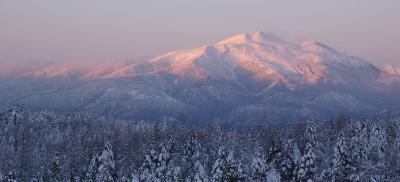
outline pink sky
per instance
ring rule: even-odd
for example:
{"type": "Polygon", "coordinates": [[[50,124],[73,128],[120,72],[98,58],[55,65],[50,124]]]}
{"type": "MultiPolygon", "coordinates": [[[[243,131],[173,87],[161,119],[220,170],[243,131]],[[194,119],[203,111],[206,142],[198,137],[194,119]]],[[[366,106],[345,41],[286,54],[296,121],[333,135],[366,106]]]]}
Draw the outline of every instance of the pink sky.
{"type": "Polygon", "coordinates": [[[353,0],[324,1],[316,0],[297,1],[283,0],[221,0],[187,1],[181,0],[159,1],[151,0],[142,2],[125,0],[117,1],[110,1],[106,0],[92,1],[71,0],[67,1],[39,0],[34,1],[26,0],[1,0],[0,5],[0,62],[4,68],[5,62],[24,63],[33,63],[41,61],[57,61],[82,59],[138,57],[155,55],[176,49],[191,48],[213,43],[238,33],[245,32],[254,32],[260,30],[273,33],[292,42],[298,42],[314,40],[327,44],[348,54],[364,58],[376,64],[389,63],[400,66],[400,0],[384,0],[380,1],[372,0],[359,1],[353,0]]]}

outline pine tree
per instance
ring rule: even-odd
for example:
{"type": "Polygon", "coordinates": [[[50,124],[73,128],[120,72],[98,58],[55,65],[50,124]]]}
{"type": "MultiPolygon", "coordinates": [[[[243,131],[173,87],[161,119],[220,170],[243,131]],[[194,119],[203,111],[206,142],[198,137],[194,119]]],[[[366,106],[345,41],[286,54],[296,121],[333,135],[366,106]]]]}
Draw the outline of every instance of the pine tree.
{"type": "Polygon", "coordinates": [[[296,174],[297,172],[296,181],[309,182],[314,181],[316,172],[315,160],[315,156],[313,152],[313,147],[311,143],[307,143],[307,146],[304,154],[298,164],[297,167],[296,174]]]}
{"type": "Polygon", "coordinates": [[[199,160],[200,154],[201,145],[196,140],[194,135],[191,135],[185,142],[185,144],[182,159],[182,163],[184,166],[184,176],[187,176],[186,181],[194,181],[197,174],[197,176],[201,175],[201,170],[205,170],[203,169],[199,169],[199,167],[204,168],[199,160]]]}
{"type": "Polygon", "coordinates": [[[161,179],[165,179],[167,181],[172,181],[180,175],[180,167],[176,166],[173,165],[172,160],[172,156],[171,152],[172,146],[172,139],[169,139],[171,140],[164,145],[162,145],[161,150],[158,156],[158,162],[159,162],[156,170],[157,174],[157,178],[161,179]]]}
{"type": "Polygon", "coordinates": [[[217,182],[226,180],[225,173],[226,175],[226,169],[225,169],[227,164],[225,163],[227,163],[226,159],[228,154],[225,147],[219,145],[217,153],[217,158],[216,158],[212,167],[211,175],[212,179],[213,182],[217,182]]]}
{"type": "Polygon", "coordinates": [[[374,124],[371,130],[370,140],[371,150],[372,160],[376,162],[382,161],[383,160],[385,156],[385,152],[387,147],[387,140],[386,131],[383,129],[378,125],[374,123],[374,124]]]}
{"type": "Polygon", "coordinates": [[[130,182],[138,182],[140,181],[139,178],[140,177],[137,170],[136,169],[135,165],[131,165],[131,173],[130,178],[131,178],[130,182]]]}
{"type": "Polygon", "coordinates": [[[351,181],[352,178],[356,178],[352,175],[354,169],[349,153],[347,145],[345,140],[344,135],[341,131],[340,133],[334,148],[334,153],[332,175],[334,180],[339,181],[351,181]]]}
{"type": "Polygon", "coordinates": [[[358,165],[362,166],[368,158],[369,145],[368,140],[368,133],[367,128],[364,123],[363,123],[359,121],[357,122],[356,122],[353,128],[353,132],[354,134],[351,140],[352,156],[357,163],[358,165]]]}
{"type": "Polygon", "coordinates": [[[140,181],[158,181],[156,178],[156,171],[159,164],[158,157],[158,155],[154,149],[150,149],[148,153],[148,154],[145,155],[145,157],[144,161],[140,170],[140,181]]]}
{"type": "Polygon", "coordinates": [[[201,182],[208,182],[208,179],[207,174],[202,164],[198,161],[195,164],[195,171],[193,179],[189,180],[186,181],[201,182]]]}
{"type": "Polygon", "coordinates": [[[232,172],[233,176],[234,176],[233,180],[236,181],[245,181],[246,175],[244,171],[242,162],[240,161],[236,162],[238,163],[234,163],[234,168],[230,168],[233,169],[232,172]]]}
{"type": "Polygon", "coordinates": [[[300,151],[297,146],[297,143],[290,139],[283,144],[284,145],[284,149],[282,153],[281,160],[275,162],[278,162],[276,168],[280,174],[281,180],[284,181],[291,181],[295,179],[295,170],[296,165],[301,158],[301,154],[300,151]]]}
{"type": "Polygon", "coordinates": [[[291,154],[291,159],[292,157],[293,161],[295,164],[299,162],[301,158],[301,153],[298,147],[297,143],[294,143],[293,145],[293,149],[291,150],[293,150],[291,154]]]}
{"type": "Polygon", "coordinates": [[[110,142],[111,141],[106,141],[104,147],[103,151],[99,157],[100,164],[98,168],[98,173],[96,179],[98,181],[111,182],[116,181],[116,171],[115,166],[114,155],[112,150],[112,146],[110,142]]]}
{"type": "Polygon", "coordinates": [[[242,181],[244,180],[244,176],[240,161],[238,164],[235,160],[232,151],[227,151],[226,147],[220,146],[219,146],[217,154],[217,157],[212,167],[212,171],[211,173],[212,177],[212,181],[218,182],[227,181],[242,181]]]}
{"type": "Polygon", "coordinates": [[[171,148],[172,150],[172,139],[167,142],[160,145],[158,152],[152,148],[146,156],[145,155],[145,160],[140,170],[140,181],[170,181],[181,180],[181,168],[178,166],[174,166],[172,159],[171,148]]]}
{"type": "Polygon", "coordinates": [[[70,181],[73,182],[79,182],[81,181],[80,170],[76,163],[74,162],[72,162],[71,165],[72,165],[70,173],[70,181]]]}
{"type": "Polygon", "coordinates": [[[10,171],[8,175],[7,176],[4,181],[7,182],[17,182],[17,179],[14,171],[10,171]]]}
{"type": "Polygon", "coordinates": [[[196,139],[195,140],[195,136],[191,135],[185,142],[183,154],[183,162],[190,162],[197,159],[199,155],[199,145],[196,139]]]}
{"type": "Polygon", "coordinates": [[[256,152],[255,156],[252,161],[251,166],[251,172],[250,176],[253,181],[265,181],[267,174],[267,166],[265,158],[261,153],[261,149],[259,146],[256,150],[256,152]]]}
{"type": "Polygon", "coordinates": [[[171,172],[172,172],[170,177],[166,179],[168,180],[166,181],[182,181],[181,171],[181,167],[177,166],[175,166],[173,167],[171,172]]]}
{"type": "Polygon", "coordinates": [[[63,181],[63,176],[61,167],[59,159],[59,154],[57,151],[50,165],[51,168],[49,172],[50,176],[50,181],[59,182],[63,181]]]}
{"type": "Polygon", "coordinates": [[[111,144],[109,141],[106,141],[103,150],[100,154],[100,155],[96,154],[92,159],[86,177],[89,182],[101,181],[108,182],[112,182],[116,181],[116,177],[117,177],[116,173],[114,157],[111,144]]]}
{"type": "Polygon", "coordinates": [[[280,176],[278,172],[275,168],[273,162],[269,167],[267,173],[266,182],[280,182],[281,180],[280,176]]]}
{"type": "Polygon", "coordinates": [[[374,123],[371,130],[369,143],[370,147],[369,158],[372,163],[368,166],[367,172],[366,172],[368,177],[369,175],[371,179],[378,181],[383,181],[385,177],[386,163],[385,159],[388,146],[387,137],[386,131],[376,123],[374,123]]]}
{"type": "Polygon", "coordinates": [[[316,127],[314,122],[308,121],[307,124],[306,130],[306,134],[307,142],[310,143],[313,148],[315,148],[319,146],[318,141],[316,135],[316,127]]]}
{"type": "Polygon", "coordinates": [[[169,176],[170,174],[169,163],[171,160],[171,155],[170,153],[168,143],[167,145],[163,145],[159,154],[158,157],[159,164],[157,170],[156,170],[158,174],[156,175],[161,178],[166,178],[168,174],[169,176]]]}
{"type": "Polygon", "coordinates": [[[15,106],[10,108],[9,111],[8,123],[17,124],[17,123],[23,116],[23,105],[21,104],[16,104],[15,106]]]}

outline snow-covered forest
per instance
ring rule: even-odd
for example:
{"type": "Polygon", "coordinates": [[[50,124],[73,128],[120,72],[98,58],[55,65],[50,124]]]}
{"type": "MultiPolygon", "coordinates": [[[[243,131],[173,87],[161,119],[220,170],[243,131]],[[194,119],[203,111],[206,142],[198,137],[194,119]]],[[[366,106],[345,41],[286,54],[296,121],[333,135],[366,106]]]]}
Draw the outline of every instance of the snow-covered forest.
{"type": "Polygon", "coordinates": [[[51,112],[25,112],[22,106],[17,105],[6,109],[2,109],[0,113],[0,181],[152,181],[278,181],[400,181],[400,121],[388,119],[355,121],[340,117],[331,121],[264,124],[253,128],[230,129],[220,128],[217,122],[211,122],[204,128],[185,127],[185,121],[167,122],[134,122],[94,117],[89,114],[62,114],[51,112]]]}

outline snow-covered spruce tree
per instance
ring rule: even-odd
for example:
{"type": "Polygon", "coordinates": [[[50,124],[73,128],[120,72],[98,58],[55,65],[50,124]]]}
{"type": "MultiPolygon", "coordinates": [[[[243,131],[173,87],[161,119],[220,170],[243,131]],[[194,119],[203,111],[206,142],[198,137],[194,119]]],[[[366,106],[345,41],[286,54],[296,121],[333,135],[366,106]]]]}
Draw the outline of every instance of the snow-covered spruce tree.
{"type": "Polygon", "coordinates": [[[81,179],[80,169],[75,162],[71,162],[71,169],[69,178],[71,182],[79,182],[83,179],[81,179]]]}
{"type": "Polygon", "coordinates": [[[64,180],[63,173],[62,169],[61,168],[59,152],[56,152],[55,155],[52,160],[50,166],[51,167],[49,171],[49,180],[55,182],[62,182],[64,180]]]}
{"type": "Polygon", "coordinates": [[[91,159],[85,175],[85,181],[90,182],[94,182],[96,181],[97,169],[99,165],[99,160],[98,156],[99,157],[97,153],[95,153],[91,159]]]}
{"type": "Polygon", "coordinates": [[[277,170],[280,174],[281,180],[284,181],[291,181],[295,179],[295,169],[296,165],[301,158],[301,154],[299,148],[298,150],[297,144],[294,140],[290,139],[283,143],[283,148],[282,152],[281,159],[277,161],[277,170]]]}
{"type": "Polygon", "coordinates": [[[242,167],[240,162],[238,163],[234,160],[233,152],[229,150],[229,151],[223,146],[219,146],[218,148],[217,157],[212,167],[211,176],[211,181],[215,182],[236,181],[244,181],[245,178],[242,167]]]}
{"type": "Polygon", "coordinates": [[[199,143],[197,142],[195,133],[186,140],[184,148],[183,157],[182,157],[184,168],[184,175],[182,176],[186,176],[185,182],[186,181],[208,181],[208,177],[203,165],[200,161],[200,155],[201,147],[199,143]]]}
{"type": "Polygon", "coordinates": [[[131,166],[131,170],[130,168],[131,172],[130,177],[130,182],[138,182],[140,181],[139,178],[140,177],[138,173],[137,169],[134,164],[132,165],[131,166]]]}
{"type": "MultiPolygon", "coordinates": [[[[207,182],[209,181],[208,178],[207,174],[204,167],[201,163],[202,162],[197,161],[195,164],[195,171],[194,176],[192,180],[194,182],[207,182]]],[[[192,181],[190,180],[185,180],[188,181],[192,181]]]]}
{"type": "Polygon", "coordinates": [[[274,165],[275,166],[273,163],[269,165],[267,172],[266,180],[264,181],[269,182],[280,182],[281,180],[281,178],[279,172],[275,169],[274,165]]]}
{"type": "Polygon", "coordinates": [[[370,154],[371,156],[371,160],[377,163],[379,162],[383,162],[384,156],[385,158],[385,153],[387,145],[387,138],[386,131],[378,125],[375,122],[371,130],[370,139],[371,152],[370,154]]]}
{"type": "Polygon", "coordinates": [[[311,182],[315,180],[316,168],[315,159],[315,155],[313,151],[313,147],[311,143],[307,143],[307,144],[304,155],[301,158],[301,159],[297,165],[296,176],[296,181],[307,182],[311,182]]]}
{"type": "Polygon", "coordinates": [[[159,165],[157,169],[156,168],[157,173],[157,177],[161,179],[165,179],[165,181],[175,181],[181,178],[181,169],[179,166],[175,166],[174,162],[172,161],[172,157],[173,141],[171,138],[167,143],[162,145],[161,150],[158,157],[159,165]]]}
{"type": "Polygon", "coordinates": [[[392,159],[393,168],[392,166],[393,172],[392,176],[393,175],[395,179],[394,180],[400,181],[400,176],[397,174],[400,174],[400,123],[397,123],[396,135],[394,141],[394,143],[392,149],[393,153],[392,151],[393,160],[392,159]]]}
{"type": "Polygon", "coordinates": [[[267,174],[267,164],[264,155],[262,155],[261,150],[262,152],[261,147],[257,147],[256,151],[255,152],[255,156],[252,161],[251,166],[251,172],[250,177],[252,181],[260,182],[265,181],[267,174]]]}
{"type": "Polygon", "coordinates": [[[179,166],[175,166],[172,160],[171,147],[172,149],[172,139],[167,142],[160,145],[159,150],[150,149],[149,153],[145,156],[145,160],[140,170],[140,181],[174,181],[181,180],[181,169],[179,166]]]}
{"type": "Polygon", "coordinates": [[[4,181],[7,182],[17,182],[18,180],[17,179],[14,171],[10,171],[8,175],[7,176],[4,181]]]}
{"type": "Polygon", "coordinates": [[[358,177],[353,175],[354,167],[350,157],[348,147],[343,133],[341,131],[334,147],[334,154],[332,164],[333,162],[332,173],[332,180],[337,181],[352,181],[352,179],[357,179],[358,177]]]}
{"type": "Polygon", "coordinates": [[[14,106],[9,108],[9,113],[8,122],[13,124],[17,124],[17,123],[23,116],[23,105],[21,104],[17,104],[14,106]]]}
{"type": "Polygon", "coordinates": [[[17,104],[11,107],[6,111],[3,112],[5,113],[1,113],[0,130],[0,169],[5,169],[14,170],[22,166],[17,165],[22,159],[20,158],[19,151],[21,148],[20,144],[26,142],[21,140],[21,136],[20,138],[21,133],[19,127],[21,126],[21,122],[23,118],[23,108],[21,104],[17,104]]]}
{"type": "Polygon", "coordinates": [[[114,157],[111,144],[109,141],[106,141],[103,150],[100,154],[101,155],[95,154],[91,161],[87,172],[86,179],[87,181],[92,182],[102,181],[105,182],[112,182],[116,181],[117,175],[116,177],[116,173],[114,157]]]}
{"type": "Polygon", "coordinates": [[[301,157],[301,153],[299,148],[298,147],[297,143],[293,143],[293,148],[291,154],[291,158],[292,158],[294,163],[296,163],[300,161],[301,157]]]}
{"type": "Polygon", "coordinates": [[[357,175],[361,177],[364,170],[370,165],[368,159],[368,154],[370,149],[368,139],[368,131],[366,126],[364,122],[358,121],[352,126],[352,131],[353,135],[351,138],[350,142],[351,154],[352,161],[354,161],[355,173],[357,173],[357,175]]]}
{"type": "Polygon", "coordinates": [[[146,181],[144,182],[151,181],[159,181],[159,179],[157,179],[157,171],[156,171],[159,165],[158,154],[155,149],[150,149],[148,153],[145,156],[145,158],[141,168],[140,169],[140,181],[146,181]]]}
{"type": "MultiPolygon", "coordinates": [[[[244,171],[242,162],[239,160],[238,162],[234,163],[233,162],[234,166],[234,167],[230,169],[232,169],[232,173],[234,177],[233,179],[236,181],[245,181],[246,177],[245,171],[244,171]]],[[[233,152],[232,154],[232,159],[233,157],[233,152]]]]}
{"type": "MultiPolygon", "coordinates": [[[[326,172],[326,168],[329,168],[330,162],[326,159],[330,157],[329,150],[330,152],[331,148],[327,148],[328,145],[321,145],[321,141],[325,141],[329,140],[327,134],[329,131],[328,127],[324,128],[324,124],[326,126],[327,123],[317,123],[312,121],[308,121],[305,134],[307,139],[306,147],[307,149],[307,143],[311,144],[311,147],[315,157],[315,171],[317,174],[321,174],[326,172]],[[318,128],[318,133],[317,131],[318,128]]],[[[347,121],[346,123],[342,123],[347,125],[347,121]]],[[[347,126],[343,127],[347,129],[347,126]]]]}
{"type": "Polygon", "coordinates": [[[316,126],[314,122],[308,121],[307,124],[306,131],[306,135],[307,141],[314,149],[318,147],[318,141],[316,135],[316,126]]]}
{"type": "Polygon", "coordinates": [[[216,158],[212,167],[211,176],[211,181],[216,182],[227,180],[226,174],[227,168],[226,170],[227,164],[227,159],[228,153],[225,147],[223,146],[219,146],[217,150],[217,158],[216,158]]]}
{"type": "Polygon", "coordinates": [[[394,120],[390,120],[389,116],[385,123],[384,122],[386,132],[388,145],[387,145],[385,153],[385,168],[383,172],[381,173],[384,173],[386,179],[390,179],[393,181],[400,181],[400,175],[398,175],[400,172],[399,168],[400,168],[399,158],[400,156],[400,150],[398,146],[399,146],[397,140],[399,134],[400,126],[398,122],[394,120]]]}
{"type": "Polygon", "coordinates": [[[281,177],[281,180],[284,181],[291,181],[293,180],[295,176],[294,177],[295,169],[295,164],[290,157],[288,157],[281,161],[280,166],[279,172],[281,177]]]}
{"type": "Polygon", "coordinates": [[[165,144],[167,145],[162,145],[161,150],[158,156],[158,160],[159,162],[156,170],[157,174],[156,176],[157,176],[161,179],[165,179],[171,175],[172,173],[172,172],[169,165],[171,161],[171,157],[170,148],[169,144],[165,144]]]}
{"type": "Polygon", "coordinates": [[[364,174],[362,180],[366,179],[371,180],[380,181],[384,180],[386,171],[386,163],[385,159],[388,146],[387,137],[386,131],[379,125],[376,123],[374,123],[371,129],[369,144],[370,146],[369,156],[369,160],[371,161],[370,165],[367,166],[366,174],[364,174]]]}

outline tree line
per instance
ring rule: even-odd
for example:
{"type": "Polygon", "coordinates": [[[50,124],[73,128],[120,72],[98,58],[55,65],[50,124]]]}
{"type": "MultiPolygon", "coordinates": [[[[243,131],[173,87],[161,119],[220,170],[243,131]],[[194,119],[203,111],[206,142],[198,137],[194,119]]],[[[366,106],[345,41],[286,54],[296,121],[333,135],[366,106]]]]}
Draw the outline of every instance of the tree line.
{"type": "Polygon", "coordinates": [[[206,127],[198,128],[187,127],[183,121],[163,121],[159,122],[127,121],[98,117],[85,113],[58,113],[46,111],[36,112],[26,112],[20,104],[0,111],[0,181],[81,181],[88,182],[103,181],[108,182],[119,181],[124,182],[149,181],[153,182],[182,181],[217,182],[232,181],[265,181],[269,182],[284,181],[400,181],[400,121],[387,119],[381,120],[366,120],[354,121],[341,117],[331,121],[308,121],[304,122],[263,124],[256,127],[231,129],[219,127],[218,122],[210,122],[206,127]]]}

